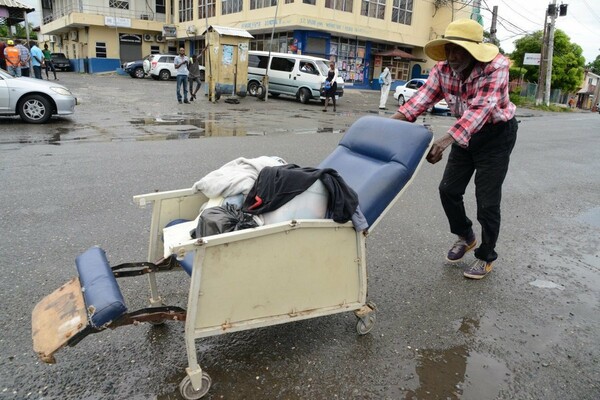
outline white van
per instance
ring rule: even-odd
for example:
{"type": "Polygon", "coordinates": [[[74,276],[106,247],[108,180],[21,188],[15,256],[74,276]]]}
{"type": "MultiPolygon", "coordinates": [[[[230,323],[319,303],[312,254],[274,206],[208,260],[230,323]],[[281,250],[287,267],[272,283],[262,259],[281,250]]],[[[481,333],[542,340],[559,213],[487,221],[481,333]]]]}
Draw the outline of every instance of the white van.
{"type": "MultiPolygon", "coordinates": [[[[249,94],[255,96],[261,96],[263,79],[266,73],[267,66],[269,66],[269,95],[276,96],[281,94],[293,96],[305,104],[312,99],[320,99],[322,103],[326,100],[323,94],[323,86],[329,70],[329,60],[312,56],[272,52],[262,51],[249,51],[248,70],[248,84],[247,89],[249,94]]],[[[343,96],[344,88],[344,81],[338,71],[336,98],[343,96]]]]}

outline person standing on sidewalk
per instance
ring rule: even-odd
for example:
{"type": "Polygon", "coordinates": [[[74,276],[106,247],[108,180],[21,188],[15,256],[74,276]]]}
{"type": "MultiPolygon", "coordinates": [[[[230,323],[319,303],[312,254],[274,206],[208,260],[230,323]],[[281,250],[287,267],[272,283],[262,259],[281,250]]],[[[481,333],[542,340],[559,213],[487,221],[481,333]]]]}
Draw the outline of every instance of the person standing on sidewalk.
{"type": "Polygon", "coordinates": [[[380,100],[379,109],[386,109],[386,104],[388,99],[390,88],[392,81],[391,77],[391,73],[388,66],[386,66],[381,74],[379,79],[381,86],[381,95],[380,100]]]}
{"type": "Polygon", "coordinates": [[[6,44],[4,41],[0,41],[0,68],[7,70],[6,59],[5,60],[4,49],[6,48],[6,44]]]}
{"type": "Polygon", "coordinates": [[[20,65],[21,69],[21,76],[26,77],[30,77],[30,65],[31,61],[30,52],[28,48],[24,45],[23,45],[21,40],[15,40],[15,47],[19,48],[21,61],[20,65]]]}
{"type": "Polygon", "coordinates": [[[329,102],[330,97],[333,103],[333,111],[336,112],[336,97],[338,72],[334,61],[331,61],[329,65],[330,66],[327,77],[324,84],[325,103],[324,104],[323,112],[326,112],[329,102]]]}
{"type": "Polygon", "coordinates": [[[44,62],[44,57],[41,49],[37,46],[35,42],[31,41],[30,40],[29,45],[30,45],[31,63],[35,79],[43,79],[41,70],[44,62]]]}
{"type": "Polygon", "coordinates": [[[5,58],[7,65],[7,72],[14,77],[21,77],[21,68],[20,64],[21,62],[20,51],[14,44],[14,40],[7,40],[7,45],[4,51],[5,58]]]}
{"type": "Polygon", "coordinates": [[[196,94],[199,90],[201,86],[200,64],[199,64],[200,54],[191,56],[191,63],[189,67],[189,77],[188,75],[189,85],[190,101],[194,101],[196,98],[196,94]],[[194,88],[194,83],[196,83],[195,91],[194,88]]]}
{"type": "Polygon", "coordinates": [[[177,71],[177,82],[176,89],[177,99],[179,103],[183,103],[182,102],[181,88],[183,91],[183,102],[189,105],[188,96],[188,78],[189,72],[188,68],[189,62],[189,58],[185,54],[185,50],[182,46],[179,50],[179,55],[175,57],[174,62],[174,66],[177,71]]]}
{"type": "Polygon", "coordinates": [[[50,50],[48,49],[48,45],[44,43],[44,50],[42,50],[43,56],[44,56],[45,70],[46,78],[49,80],[48,70],[50,69],[53,72],[54,76],[54,80],[58,80],[56,73],[56,69],[53,63],[51,55],[52,54],[50,50]]]}
{"type": "Polygon", "coordinates": [[[498,257],[495,248],[499,236],[501,217],[500,209],[502,186],[508,170],[510,155],[516,142],[518,125],[515,116],[516,107],[509,99],[508,83],[509,79],[509,60],[501,54],[495,45],[483,42],[483,27],[474,20],[462,19],[449,23],[443,38],[430,41],[424,47],[426,55],[439,62],[433,67],[425,84],[391,118],[412,121],[444,97],[457,120],[443,136],[435,140],[427,156],[427,161],[434,164],[441,160],[446,147],[452,146],[439,189],[442,204],[450,225],[450,231],[459,237],[447,254],[446,260],[452,263],[460,261],[467,252],[476,247],[477,241],[472,228],[472,222],[466,215],[463,197],[471,176],[475,174],[475,193],[477,204],[477,217],[482,229],[482,243],[475,251],[475,261],[462,273],[466,278],[482,279],[491,272],[493,263],[498,257]]]}

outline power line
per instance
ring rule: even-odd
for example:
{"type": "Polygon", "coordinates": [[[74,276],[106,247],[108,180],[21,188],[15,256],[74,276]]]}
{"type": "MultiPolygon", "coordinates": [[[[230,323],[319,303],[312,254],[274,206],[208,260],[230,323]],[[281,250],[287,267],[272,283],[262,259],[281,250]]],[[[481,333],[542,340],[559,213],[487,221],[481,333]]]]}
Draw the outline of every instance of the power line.
{"type": "Polygon", "coordinates": [[[600,18],[598,16],[592,8],[587,2],[586,0],[582,0],[584,4],[589,10],[594,17],[600,22],[600,18]]]}
{"type": "Polygon", "coordinates": [[[535,22],[520,13],[511,7],[503,0],[501,0],[504,5],[505,5],[511,10],[518,15],[530,22],[538,26],[542,25],[538,22],[535,22]]]}

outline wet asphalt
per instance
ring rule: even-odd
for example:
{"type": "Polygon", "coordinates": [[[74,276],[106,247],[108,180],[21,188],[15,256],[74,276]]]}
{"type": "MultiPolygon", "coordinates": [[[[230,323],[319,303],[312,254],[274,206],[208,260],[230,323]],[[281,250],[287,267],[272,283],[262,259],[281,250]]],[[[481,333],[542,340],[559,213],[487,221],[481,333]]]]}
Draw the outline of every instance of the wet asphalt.
{"type": "MultiPolygon", "coordinates": [[[[454,266],[443,263],[445,253],[453,241],[436,190],[445,162],[422,167],[413,183],[367,239],[368,297],[378,305],[377,323],[369,335],[357,336],[355,315],[347,313],[197,340],[199,362],[214,381],[206,399],[600,399],[600,159],[597,145],[600,133],[600,113],[547,113],[519,108],[520,129],[503,191],[502,226],[493,273],[482,281],[465,280],[461,273],[473,256],[454,266]]],[[[116,75],[89,76],[63,72],[60,79],[81,101],[72,117],[56,118],[44,126],[25,125],[17,118],[0,118],[0,238],[2,280],[0,284],[0,399],[180,399],[177,388],[187,365],[182,324],[128,326],[91,335],[75,347],[59,351],[54,366],[39,362],[31,347],[31,311],[37,302],[76,274],[74,258],[94,244],[104,248],[112,264],[146,259],[151,209],[136,208],[132,195],[189,187],[204,175],[235,158],[276,155],[301,166],[315,166],[330,153],[352,122],[364,115],[391,116],[394,100],[390,95],[387,111],[377,111],[378,92],[347,90],[335,113],[314,102],[304,105],[290,99],[240,99],[240,104],[209,103],[203,95],[190,105],[175,102],[175,81],[138,80],[116,75]]],[[[159,289],[168,304],[186,307],[189,280],[182,272],[159,275],[159,289]]],[[[119,280],[130,311],[147,306],[148,294],[146,277],[119,280]]],[[[452,117],[427,115],[416,123],[429,122],[438,136],[452,124],[452,117]]],[[[466,193],[467,213],[476,220],[473,186],[466,193]]]]}

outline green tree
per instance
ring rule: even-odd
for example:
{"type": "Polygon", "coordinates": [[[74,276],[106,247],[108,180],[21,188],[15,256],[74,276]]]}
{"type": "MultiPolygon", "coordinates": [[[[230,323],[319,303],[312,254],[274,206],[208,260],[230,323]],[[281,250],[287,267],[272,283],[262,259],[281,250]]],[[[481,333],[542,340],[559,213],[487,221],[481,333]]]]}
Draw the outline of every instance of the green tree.
{"type": "Polygon", "coordinates": [[[589,69],[592,73],[600,75],[600,55],[598,55],[594,61],[590,63],[586,66],[586,69],[589,69]]]}
{"type": "MultiPolygon", "coordinates": [[[[10,33],[9,28],[6,24],[0,24],[0,37],[6,38],[11,37],[25,39],[27,38],[25,26],[23,22],[16,25],[14,31],[16,32],[14,35],[10,33]]],[[[29,36],[31,40],[37,40],[37,32],[32,29],[34,29],[33,25],[29,22],[29,36]]]]}
{"type": "MultiPolygon", "coordinates": [[[[561,30],[555,30],[551,85],[553,89],[561,89],[568,92],[573,92],[581,87],[584,73],[585,59],[582,54],[582,48],[578,45],[571,42],[569,36],[561,30]]],[[[541,53],[543,31],[538,31],[525,36],[515,41],[515,49],[511,55],[511,58],[514,62],[515,66],[522,67],[526,70],[525,76],[525,80],[532,82],[537,82],[539,75],[539,66],[523,66],[524,53],[541,53]]]]}

